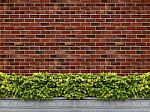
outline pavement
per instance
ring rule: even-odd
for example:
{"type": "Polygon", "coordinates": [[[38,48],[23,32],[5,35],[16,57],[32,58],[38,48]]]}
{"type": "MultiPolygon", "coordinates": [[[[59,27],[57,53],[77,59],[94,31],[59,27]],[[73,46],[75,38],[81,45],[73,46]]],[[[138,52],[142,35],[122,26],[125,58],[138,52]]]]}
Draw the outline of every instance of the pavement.
{"type": "Polygon", "coordinates": [[[146,99],[135,99],[124,101],[104,101],[98,100],[94,98],[88,98],[84,100],[67,100],[63,98],[56,98],[50,101],[25,101],[17,99],[0,99],[0,112],[150,112],[150,100],[146,99]]]}

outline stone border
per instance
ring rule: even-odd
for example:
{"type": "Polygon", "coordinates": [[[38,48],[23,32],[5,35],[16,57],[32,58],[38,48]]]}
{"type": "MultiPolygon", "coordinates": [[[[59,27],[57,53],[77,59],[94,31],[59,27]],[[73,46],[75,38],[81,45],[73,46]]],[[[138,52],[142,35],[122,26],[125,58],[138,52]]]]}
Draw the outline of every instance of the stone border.
{"type": "Polygon", "coordinates": [[[87,98],[83,100],[67,100],[64,98],[54,98],[53,100],[49,101],[25,101],[17,99],[0,99],[0,112],[150,112],[150,100],[148,99],[133,99],[125,101],[104,101],[98,100],[95,98],[87,98]]]}

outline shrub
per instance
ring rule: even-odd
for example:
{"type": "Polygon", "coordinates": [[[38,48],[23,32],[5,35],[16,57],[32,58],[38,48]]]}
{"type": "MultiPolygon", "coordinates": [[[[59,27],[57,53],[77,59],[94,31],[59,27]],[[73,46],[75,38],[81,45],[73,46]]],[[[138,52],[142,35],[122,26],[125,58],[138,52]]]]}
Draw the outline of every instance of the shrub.
{"type": "Polygon", "coordinates": [[[142,75],[135,74],[126,76],[119,76],[115,73],[110,73],[88,74],[57,74],[39,73],[35,73],[34,72],[32,76],[16,75],[17,74],[8,75],[4,73],[0,73],[0,98],[18,98],[26,100],[49,100],[53,98],[54,97],[64,97],[68,99],[83,99],[86,97],[96,97],[101,100],[123,100],[131,98],[150,98],[150,73],[145,73],[142,75]]]}
{"type": "Polygon", "coordinates": [[[13,76],[5,74],[6,73],[0,73],[0,98],[6,98],[13,97],[13,91],[14,85],[13,87],[13,82],[12,79],[13,81],[13,76]]]}

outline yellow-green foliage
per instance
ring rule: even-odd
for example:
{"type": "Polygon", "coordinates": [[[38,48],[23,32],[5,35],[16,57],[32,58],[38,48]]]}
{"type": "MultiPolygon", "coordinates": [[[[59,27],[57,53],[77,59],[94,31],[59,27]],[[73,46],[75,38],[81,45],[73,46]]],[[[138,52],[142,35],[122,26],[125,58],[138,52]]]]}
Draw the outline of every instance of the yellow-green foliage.
{"type": "Polygon", "coordinates": [[[119,76],[115,73],[110,73],[88,74],[57,74],[39,73],[35,73],[31,76],[15,75],[17,74],[8,75],[4,73],[0,73],[0,98],[18,98],[26,100],[49,100],[53,98],[54,97],[64,97],[68,99],[83,99],[86,97],[96,97],[101,100],[123,100],[131,98],[150,98],[150,73],[145,73],[142,75],[135,74],[126,76],[119,76]]]}

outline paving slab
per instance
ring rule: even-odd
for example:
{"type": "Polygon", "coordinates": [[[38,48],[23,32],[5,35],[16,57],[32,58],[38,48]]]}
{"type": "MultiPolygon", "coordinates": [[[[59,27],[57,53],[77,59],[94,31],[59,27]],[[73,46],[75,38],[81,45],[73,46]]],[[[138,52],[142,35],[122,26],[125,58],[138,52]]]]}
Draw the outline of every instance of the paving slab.
{"type": "Polygon", "coordinates": [[[25,101],[17,99],[0,99],[0,112],[150,112],[150,99],[132,99],[125,101],[104,101],[98,100],[95,98],[87,98],[83,100],[67,100],[63,98],[54,98],[53,100],[49,101],[25,101]]]}

